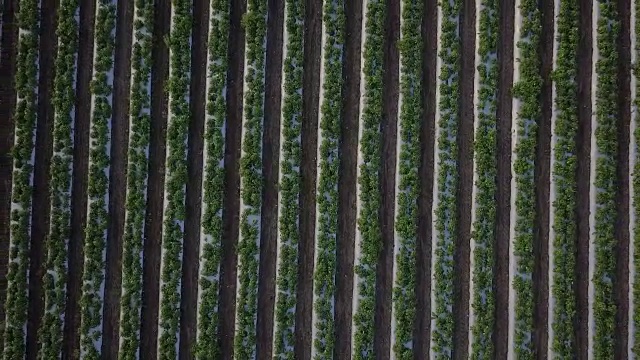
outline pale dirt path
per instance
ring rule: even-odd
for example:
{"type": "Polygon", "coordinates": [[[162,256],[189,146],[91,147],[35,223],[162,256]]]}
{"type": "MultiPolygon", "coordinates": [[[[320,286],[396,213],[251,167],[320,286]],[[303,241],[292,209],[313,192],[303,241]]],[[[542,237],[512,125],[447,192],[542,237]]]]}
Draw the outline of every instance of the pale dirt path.
{"type": "MultiPolygon", "coordinates": [[[[474,277],[475,263],[475,254],[476,242],[473,233],[476,221],[478,182],[478,177],[476,160],[476,150],[473,151],[474,161],[472,162],[473,168],[473,180],[471,206],[471,220],[470,255],[469,306],[468,349],[468,354],[473,354],[473,330],[476,320],[476,315],[474,307],[475,281],[474,277]]],[[[479,101],[480,77],[478,69],[481,61],[481,55],[479,51],[480,37],[480,28],[481,10],[483,9],[482,0],[475,0],[475,35],[476,50],[474,68],[474,96],[474,123],[473,132],[475,134],[479,126],[479,101]]]]}
{"type": "MultiPolygon", "coordinates": [[[[515,233],[516,209],[515,203],[516,195],[516,179],[513,175],[511,180],[510,219],[510,240],[509,263],[509,308],[508,341],[509,345],[508,349],[508,358],[511,359],[515,358],[514,351],[515,341],[514,337],[515,333],[515,306],[516,296],[513,284],[514,278],[517,271],[517,260],[513,251],[514,247],[515,233]]],[[[515,0],[514,27],[514,59],[513,84],[518,84],[520,77],[520,50],[517,44],[521,36],[522,15],[519,9],[521,1],[515,0]]],[[[513,98],[512,117],[511,148],[512,153],[511,172],[515,174],[514,164],[517,156],[515,150],[517,145],[518,113],[520,106],[520,100],[513,98]]]]}
{"type": "MultiPolygon", "coordinates": [[[[395,180],[396,188],[394,218],[397,222],[399,209],[398,198],[400,191],[400,173],[402,141],[402,106],[403,102],[402,81],[403,78],[402,65],[403,58],[402,51],[399,51],[398,66],[399,82],[400,80],[398,95],[398,118],[396,126],[397,141],[396,144],[396,158],[395,180]]],[[[401,246],[396,224],[394,227],[394,249],[392,265],[393,279],[391,287],[394,293],[397,282],[397,261],[400,251],[401,246]]],[[[394,347],[396,343],[396,335],[397,321],[395,312],[396,308],[392,294],[391,316],[390,351],[390,358],[394,358],[394,347]]],[[[403,13],[405,0],[400,0],[400,22],[399,43],[401,43],[403,38],[403,30],[404,18],[403,13]]]]}
{"type": "MultiPolygon", "coordinates": [[[[365,46],[367,38],[366,25],[368,21],[368,0],[363,0],[362,9],[363,13],[362,22],[361,48],[360,87],[360,106],[358,132],[357,167],[356,194],[356,222],[354,258],[354,270],[353,274],[354,280],[353,285],[352,308],[352,315],[355,315],[359,304],[359,293],[358,289],[360,280],[355,270],[355,266],[359,264],[361,256],[362,236],[358,224],[362,207],[361,200],[361,187],[359,181],[361,174],[361,165],[364,163],[360,145],[362,141],[364,122],[363,115],[364,111],[365,87],[365,61],[364,57],[365,51],[365,46]]],[[[352,316],[352,357],[356,356],[354,353],[355,335],[357,331],[355,321],[355,316],[352,316]]]]}
{"type": "MultiPolygon", "coordinates": [[[[283,156],[285,143],[284,128],[284,117],[282,116],[285,105],[286,96],[285,87],[285,83],[287,79],[285,72],[285,66],[288,50],[289,35],[287,27],[288,15],[287,11],[288,5],[288,1],[283,0],[284,4],[283,11],[283,29],[281,79],[281,115],[279,133],[280,139],[279,144],[280,144],[278,164],[278,184],[282,184],[283,172],[281,167],[283,163],[283,156]]],[[[279,288],[278,281],[280,274],[280,259],[282,248],[282,240],[280,236],[280,220],[282,216],[282,193],[279,189],[277,203],[278,212],[276,224],[276,243],[275,279],[274,308],[272,334],[272,351],[275,356],[276,352],[276,332],[278,325],[277,309],[279,296],[279,288]]]]}
{"type": "MultiPolygon", "coordinates": [[[[433,161],[434,171],[432,197],[433,201],[432,206],[432,212],[435,212],[439,205],[438,191],[439,181],[438,177],[440,156],[438,149],[438,140],[440,137],[440,128],[438,125],[438,120],[440,116],[440,98],[441,94],[440,87],[440,80],[442,65],[442,61],[440,56],[436,53],[436,75],[435,79],[436,89],[435,110],[435,117],[434,155],[434,163],[433,161]]],[[[431,286],[430,290],[431,312],[435,314],[436,304],[435,290],[436,279],[435,274],[436,252],[437,232],[435,215],[432,224],[431,265],[431,286]]],[[[436,39],[442,39],[442,10],[440,5],[436,6],[437,16],[437,34],[436,39]]],[[[431,338],[430,343],[430,352],[432,359],[434,356],[434,344],[433,335],[436,329],[435,317],[431,316],[431,322],[430,326],[431,332],[429,335],[431,338]]],[[[437,53],[441,51],[442,41],[437,41],[437,53]]]]}

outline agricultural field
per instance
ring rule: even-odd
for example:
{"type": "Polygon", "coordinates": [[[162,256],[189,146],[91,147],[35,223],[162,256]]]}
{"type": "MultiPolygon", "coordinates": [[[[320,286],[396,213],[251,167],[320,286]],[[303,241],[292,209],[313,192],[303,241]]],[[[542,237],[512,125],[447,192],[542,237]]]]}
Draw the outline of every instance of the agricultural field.
{"type": "Polygon", "coordinates": [[[640,357],[640,61],[640,1],[613,0],[1,0],[0,7],[0,359],[314,359],[623,359],[640,357]]]}

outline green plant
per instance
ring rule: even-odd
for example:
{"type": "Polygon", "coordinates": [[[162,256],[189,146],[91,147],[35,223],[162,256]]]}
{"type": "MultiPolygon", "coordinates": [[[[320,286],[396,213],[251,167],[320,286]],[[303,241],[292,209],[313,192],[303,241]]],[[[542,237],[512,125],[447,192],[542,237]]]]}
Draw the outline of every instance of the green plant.
{"type": "Polygon", "coordinates": [[[301,147],[300,143],[302,114],[303,45],[304,19],[304,1],[298,0],[287,0],[286,5],[286,32],[288,36],[286,47],[286,56],[284,64],[284,93],[282,123],[282,142],[281,147],[282,155],[280,188],[281,200],[281,214],[279,223],[280,231],[279,237],[280,255],[277,284],[277,300],[275,318],[276,323],[274,358],[287,359],[293,359],[296,296],[298,260],[298,241],[299,237],[298,220],[298,214],[304,210],[299,208],[300,174],[299,169],[300,165],[301,147]]]}
{"type": "Polygon", "coordinates": [[[338,180],[339,158],[338,146],[340,135],[340,112],[342,97],[342,61],[344,41],[345,21],[344,0],[324,1],[323,18],[325,38],[323,63],[325,75],[321,90],[323,94],[320,119],[320,141],[318,185],[318,219],[316,245],[316,265],[314,271],[314,310],[316,315],[314,325],[316,331],[313,343],[315,354],[315,360],[332,360],[335,340],[333,304],[335,294],[336,250],[337,246],[336,241],[338,217],[337,213],[338,191],[337,186],[338,180]]]}

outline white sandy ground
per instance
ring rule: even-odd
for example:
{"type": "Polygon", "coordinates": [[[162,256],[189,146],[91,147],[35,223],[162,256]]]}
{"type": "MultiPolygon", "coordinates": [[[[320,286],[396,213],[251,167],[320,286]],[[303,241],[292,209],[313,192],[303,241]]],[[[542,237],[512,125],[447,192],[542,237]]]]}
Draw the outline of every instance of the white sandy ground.
{"type": "MultiPolygon", "coordinates": [[[[164,209],[166,209],[168,205],[168,196],[166,183],[168,176],[168,174],[166,170],[169,156],[170,149],[167,146],[165,157],[165,184],[163,192],[163,209],[161,230],[162,238],[164,238],[165,218],[164,209]]],[[[160,323],[163,316],[161,305],[158,314],[158,340],[156,346],[159,355],[160,353],[160,339],[164,330],[160,323]]],[[[164,246],[161,245],[160,271],[164,270],[165,252],[164,246]]],[[[171,5],[171,13],[169,26],[170,32],[173,27],[175,12],[175,8],[171,5]]],[[[159,304],[162,304],[163,298],[162,283],[164,282],[160,278],[159,300],[159,304]]],[[[173,115],[169,106],[168,110],[167,129],[168,129],[171,123],[173,115]]],[[[173,72],[173,67],[169,65],[168,76],[170,80],[173,72]]],[[[169,59],[171,59],[172,55],[171,47],[169,50],[169,59]]],[[[169,95],[169,103],[171,103],[172,96],[170,92],[169,95]]],[[[178,348],[178,344],[176,344],[176,349],[178,348]]]]}
{"type": "MultiPolygon", "coordinates": [[[[436,252],[437,234],[435,213],[439,203],[438,192],[438,181],[440,155],[438,151],[438,141],[441,131],[438,125],[438,121],[440,117],[440,98],[441,94],[440,87],[440,79],[442,68],[442,60],[439,54],[442,48],[442,41],[437,41],[435,89],[436,87],[435,110],[435,120],[434,152],[434,163],[433,161],[434,170],[432,196],[433,201],[432,206],[432,213],[434,217],[431,223],[432,230],[431,249],[431,277],[430,300],[431,304],[430,325],[431,333],[427,336],[430,336],[430,352],[432,359],[434,356],[434,346],[433,335],[435,331],[435,319],[433,316],[436,308],[435,289],[436,279],[435,274],[436,252]]],[[[442,9],[439,4],[436,8],[437,14],[437,39],[442,39],[442,9]]]]}
{"type": "Polygon", "coordinates": [[[363,17],[362,18],[361,45],[360,94],[358,137],[356,189],[356,222],[354,258],[354,266],[353,277],[354,275],[352,302],[352,330],[351,334],[352,340],[352,357],[355,357],[355,335],[357,331],[356,325],[354,319],[360,300],[359,291],[358,291],[360,280],[355,268],[360,262],[361,257],[362,237],[358,224],[362,207],[361,200],[361,187],[359,181],[361,174],[361,165],[364,163],[361,150],[364,123],[363,116],[365,100],[365,74],[364,70],[365,64],[364,51],[367,37],[366,26],[368,19],[368,13],[367,9],[369,0],[364,0],[362,6],[363,17]]]}
{"type": "MultiPolygon", "coordinates": [[[[477,165],[476,161],[472,161],[473,171],[473,179],[471,209],[471,225],[470,250],[469,294],[469,316],[468,339],[468,355],[473,354],[472,350],[473,346],[473,330],[476,320],[476,315],[474,305],[475,283],[474,278],[476,241],[473,235],[473,230],[476,221],[477,197],[478,188],[477,186],[478,180],[477,165]]],[[[480,15],[483,8],[482,0],[475,0],[475,44],[474,81],[474,93],[473,97],[474,123],[473,131],[475,134],[479,126],[479,101],[480,79],[478,68],[480,64],[481,56],[479,52],[480,36],[480,15]]],[[[475,160],[475,150],[472,157],[475,160]]]]}
{"type": "Polygon", "coordinates": [[[588,360],[593,359],[593,338],[595,329],[594,308],[595,291],[593,281],[595,269],[595,223],[596,201],[596,188],[595,184],[596,164],[596,160],[598,152],[595,135],[597,127],[596,111],[596,101],[597,79],[596,65],[599,58],[599,54],[597,38],[597,24],[600,12],[598,2],[594,1],[592,7],[592,32],[593,38],[592,61],[592,89],[591,94],[592,106],[591,127],[590,176],[590,209],[589,224],[590,228],[589,255],[588,316],[589,325],[588,328],[588,360]]]}
{"type": "MultiPolygon", "coordinates": [[[[325,195],[319,193],[319,184],[323,174],[321,170],[322,159],[320,150],[322,145],[323,139],[321,127],[322,119],[324,115],[322,106],[324,102],[325,66],[326,27],[323,19],[321,27],[321,59],[320,63],[319,96],[318,126],[317,125],[316,168],[316,193],[318,197],[325,195]]],[[[316,348],[314,344],[317,336],[317,330],[316,325],[317,317],[315,305],[318,297],[315,291],[315,286],[311,289],[313,293],[311,331],[311,358],[315,360],[316,352],[316,348]]],[[[319,201],[316,201],[315,208],[316,206],[315,229],[313,267],[314,271],[314,275],[317,268],[317,262],[319,251],[318,239],[320,214],[319,201]]],[[[322,11],[322,19],[324,16],[324,5],[322,11]]]]}
{"type": "MultiPolygon", "coordinates": [[[[511,359],[515,358],[514,350],[515,320],[515,306],[516,296],[513,284],[514,278],[517,271],[517,260],[513,252],[515,235],[516,208],[515,204],[516,196],[516,179],[513,175],[511,180],[510,203],[510,240],[509,263],[509,300],[508,349],[508,358],[511,359]]],[[[521,0],[515,0],[514,29],[514,58],[513,85],[518,84],[520,77],[520,50],[517,45],[521,35],[522,15],[520,9],[521,0]]],[[[514,164],[516,159],[516,155],[515,151],[518,139],[517,134],[518,125],[517,116],[520,105],[520,101],[514,97],[512,111],[511,150],[512,154],[511,167],[512,174],[515,174],[514,164]]]]}
{"type": "MultiPolygon", "coordinates": [[[[548,359],[554,359],[554,353],[552,345],[555,337],[553,328],[554,316],[554,310],[556,301],[553,293],[554,281],[555,252],[554,251],[555,231],[554,227],[555,211],[554,203],[557,195],[556,184],[554,180],[554,172],[556,151],[557,137],[555,133],[557,117],[557,111],[556,98],[557,94],[555,84],[552,84],[552,103],[551,126],[550,168],[550,179],[549,220],[548,267],[549,294],[548,299],[548,317],[547,321],[548,337],[548,359]]],[[[554,21],[553,49],[552,62],[554,72],[556,68],[558,48],[558,22],[554,21]]],[[[560,10],[560,0],[554,0],[554,14],[559,14],[560,10]]]]}
{"type": "MultiPolygon", "coordinates": [[[[403,119],[401,115],[402,111],[403,98],[402,85],[400,84],[399,92],[396,131],[397,136],[396,151],[395,186],[396,193],[394,203],[394,220],[397,221],[399,209],[398,198],[400,191],[400,178],[401,152],[403,141],[401,132],[403,119]]],[[[395,303],[393,300],[393,295],[397,282],[397,261],[400,251],[401,246],[400,242],[400,238],[397,231],[397,225],[394,221],[394,250],[392,264],[392,289],[391,324],[390,347],[390,358],[394,358],[393,348],[396,342],[396,332],[397,324],[395,303]]],[[[399,44],[404,37],[403,31],[404,17],[403,15],[405,0],[400,1],[400,21],[399,44]]],[[[403,78],[402,67],[403,56],[401,51],[399,51],[398,72],[401,83],[403,78]]]]}
{"type": "MultiPolygon", "coordinates": [[[[276,237],[277,241],[276,252],[275,292],[274,301],[274,311],[277,307],[279,296],[279,290],[278,281],[280,274],[280,259],[282,248],[282,241],[289,241],[289,239],[281,239],[280,234],[280,220],[282,216],[282,193],[279,189],[278,194],[278,214],[276,222],[276,237]]],[[[288,55],[289,33],[287,27],[288,15],[287,11],[288,5],[288,1],[284,1],[283,40],[281,45],[283,49],[282,52],[281,81],[281,109],[284,109],[286,96],[285,89],[286,76],[284,65],[288,55]]],[[[284,130],[284,116],[281,116],[279,134],[280,139],[279,158],[278,163],[279,175],[278,184],[282,184],[283,174],[282,167],[285,141],[284,130]]],[[[274,312],[272,332],[272,344],[273,354],[276,355],[276,331],[279,327],[277,314],[274,312]]]]}
{"type": "MultiPolygon", "coordinates": [[[[244,54],[244,59],[243,90],[243,98],[242,100],[243,104],[240,143],[241,155],[240,160],[246,156],[244,148],[245,129],[246,121],[244,103],[248,88],[247,79],[248,60],[247,57],[247,39],[245,39],[244,54]]],[[[245,207],[242,192],[244,180],[244,177],[240,176],[239,214],[241,220],[245,207]]],[[[239,293],[241,284],[239,276],[236,276],[236,302],[239,297],[239,293]]],[[[237,316],[240,309],[236,308],[235,325],[235,334],[237,334],[239,330],[238,316],[237,316]]],[[[238,228],[238,234],[237,247],[242,241],[242,233],[238,228]]],[[[239,275],[240,265],[240,258],[238,257],[237,269],[239,275]]]]}
{"type": "MultiPolygon", "coordinates": [[[[637,107],[635,104],[637,94],[636,91],[637,79],[632,67],[630,82],[631,115],[630,130],[630,141],[629,148],[630,152],[629,167],[629,196],[630,212],[629,231],[630,235],[629,262],[629,322],[628,355],[633,356],[632,350],[635,342],[635,324],[633,316],[635,308],[634,283],[636,276],[634,257],[636,250],[634,240],[634,232],[636,224],[636,218],[635,209],[637,205],[634,200],[634,185],[633,181],[634,177],[634,168],[636,164],[636,157],[638,152],[634,135],[637,128],[637,107]]],[[[633,4],[630,13],[631,18],[630,23],[631,28],[630,33],[631,64],[634,66],[637,60],[636,45],[636,16],[633,4]]]]}

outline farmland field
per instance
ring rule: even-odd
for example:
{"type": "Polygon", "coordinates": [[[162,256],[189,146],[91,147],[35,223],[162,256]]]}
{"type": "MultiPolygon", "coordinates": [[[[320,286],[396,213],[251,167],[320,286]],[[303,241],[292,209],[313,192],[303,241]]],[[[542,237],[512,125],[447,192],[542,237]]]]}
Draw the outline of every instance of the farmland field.
{"type": "Polygon", "coordinates": [[[0,0],[0,359],[419,359],[623,359],[640,357],[640,45],[640,0],[0,0]]]}

